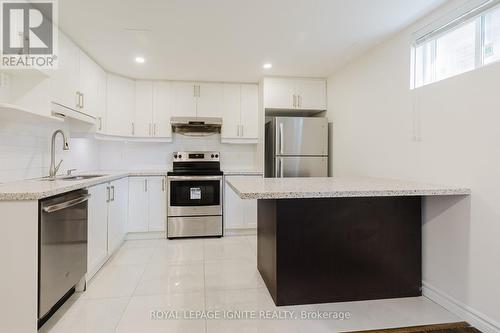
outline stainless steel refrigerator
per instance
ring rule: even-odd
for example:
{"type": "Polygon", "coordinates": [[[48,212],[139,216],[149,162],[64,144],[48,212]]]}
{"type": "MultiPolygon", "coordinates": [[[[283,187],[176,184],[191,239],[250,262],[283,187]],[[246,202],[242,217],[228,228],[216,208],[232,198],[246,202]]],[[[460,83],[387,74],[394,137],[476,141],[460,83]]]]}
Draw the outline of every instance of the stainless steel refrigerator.
{"type": "Polygon", "coordinates": [[[326,118],[312,117],[270,117],[266,118],[265,137],[265,177],[275,178],[294,177],[328,177],[328,121],[326,118]]]}

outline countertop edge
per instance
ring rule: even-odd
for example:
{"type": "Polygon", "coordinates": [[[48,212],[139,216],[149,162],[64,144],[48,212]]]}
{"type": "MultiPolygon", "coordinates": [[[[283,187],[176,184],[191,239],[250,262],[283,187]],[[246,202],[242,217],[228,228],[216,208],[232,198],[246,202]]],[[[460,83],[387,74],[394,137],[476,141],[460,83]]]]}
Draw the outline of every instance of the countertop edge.
{"type": "Polygon", "coordinates": [[[130,177],[153,176],[166,176],[168,171],[135,171],[119,172],[97,171],[95,172],[85,172],[77,174],[82,175],[97,173],[102,173],[106,174],[105,176],[74,182],[76,183],[70,183],[64,186],[51,190],[35,192],[22,192],[0,193],[0,201],[26,201],[39,200],[60,194],[94,186],[124,178],[130,177]]]}

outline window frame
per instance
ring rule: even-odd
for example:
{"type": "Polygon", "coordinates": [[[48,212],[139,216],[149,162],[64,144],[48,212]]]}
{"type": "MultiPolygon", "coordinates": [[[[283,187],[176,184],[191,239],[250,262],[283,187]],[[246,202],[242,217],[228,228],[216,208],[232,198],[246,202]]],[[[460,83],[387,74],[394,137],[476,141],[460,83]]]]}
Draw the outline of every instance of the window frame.
{"type": "MultiPolygon", "coordinates": [[[[474,15],[448,28],[445,27],[458,18],[449,20],[445,23],[437,27],[434,31],[440,31],[429,38],[425,38],[427,34],[432,34],[432,31],[418,38],[414,38],[411,47],[411,60],[412,64],[411,69],[411,80],[410,89],[416,89],[444,80],[499,62],[500,62],[500,57],[488,63],[485,63],[485,17],[492,12],[500,9],[500,5],[499,1],[493,1],[493,5],[488,8],[479,11],[474,15]],[[467,71],[457,73],[446,78],[438,80],[436,79],[437,75],[436,61],[437,53],[437,40],[443,36],[449,34],[475,20],[476,29],[475,30],[475,55],[474,68],[467,71]],[[421,73],[418,75],[417,48],[430,43],[431,51],[430,67],[431,75],[431,79],[427,84],[424,75],[424,65],[420,69],[421,73]],[[420,74],[422,79],[421,85],[417,85],[417,79],[420,74]]],[[[421,62],[427,65],[427,62],[423,61],[421,62]]],[[[482,7],[480,6],[474,9],[482,7]]]]}

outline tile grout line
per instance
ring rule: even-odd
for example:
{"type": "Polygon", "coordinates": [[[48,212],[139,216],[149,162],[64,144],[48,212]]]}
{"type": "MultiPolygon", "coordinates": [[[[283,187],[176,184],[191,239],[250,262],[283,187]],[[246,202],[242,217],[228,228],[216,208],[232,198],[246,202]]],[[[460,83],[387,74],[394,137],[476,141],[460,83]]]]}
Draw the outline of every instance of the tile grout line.
{"type": "MultiPolygon", "coordinates": [[[[137,289],[143,277],[148,264],[152,259],[152,258],[154,251],[152,251],[152,253],[149,258],[145,265],[143,270],[133,291],[132,292],[126,305],[121,315],[119,320],[117,322],[113,331],[114,332],[116,333],[117,329],[118,329],[119,325],[123,319],[126,311],[131,302],[131,301],[134,296],[135,292],[137,289]]],[[[152,248],[156,250],[156,246],[152,248]]],[[[125,243],[121,246],[123,247],[125,243]]]]}

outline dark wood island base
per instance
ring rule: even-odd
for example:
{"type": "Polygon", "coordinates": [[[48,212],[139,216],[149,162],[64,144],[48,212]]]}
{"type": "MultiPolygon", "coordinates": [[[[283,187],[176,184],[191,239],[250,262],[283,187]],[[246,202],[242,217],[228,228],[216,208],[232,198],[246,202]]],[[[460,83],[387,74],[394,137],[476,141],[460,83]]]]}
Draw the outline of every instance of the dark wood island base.
{"type": "Polygon", "coordinates": [[[421,262],[421,196],[394,196],[392,197],[360,197],[285,199],[258,199],[258,268],[276,305],[280,306],[291,305],[421,296],[422,267],[421,262]]]}

